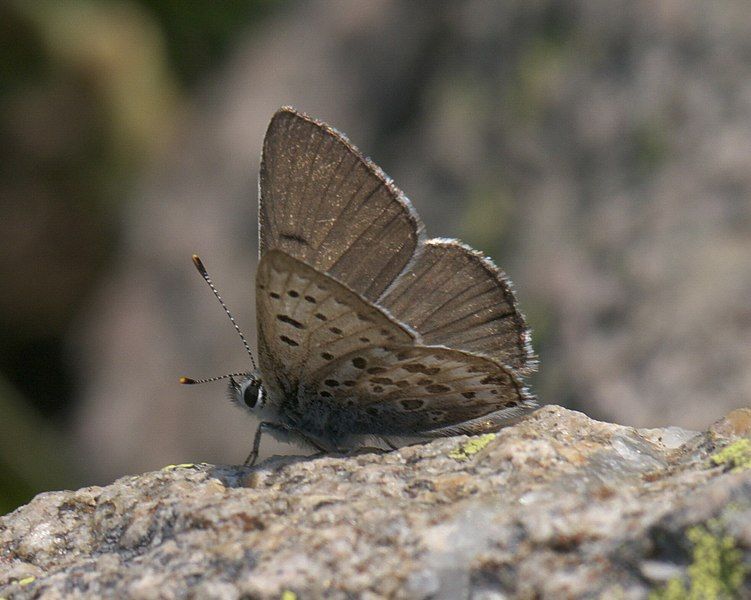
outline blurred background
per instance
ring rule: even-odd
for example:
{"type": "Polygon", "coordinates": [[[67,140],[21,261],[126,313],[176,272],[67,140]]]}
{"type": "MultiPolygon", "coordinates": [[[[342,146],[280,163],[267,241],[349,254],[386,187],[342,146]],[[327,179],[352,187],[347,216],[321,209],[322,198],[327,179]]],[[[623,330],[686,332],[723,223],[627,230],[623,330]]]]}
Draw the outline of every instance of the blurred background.
{"type": "Polygon", "coordinates": [[[256,204],[258,160],[266,124],[278,106],[290,104],[339,128],[388,173],[413,201],[432,236],[459,237],[491,256],[514,279],[523,310],[530,320],[542,367],[531,383],[542,401],[581,410],[594,417],[642,427],[673,425],[699,429],[751,398],[751,15],[745,2],[489,0],[377,1],[230,0],[202,3],[155,0],[4,1],[0,9],[0,514],[42,490],[109,482],[114,477],[183,462],[239,463],[248,451],[255,424],[226,401],[223,384],[181,388],[178,375],[209,376],[248,368],[246,355],[220,308],[192,267],[190,255],[199,252],[248,337],[254,339],[253,287],[257,248],[256,204]]]}

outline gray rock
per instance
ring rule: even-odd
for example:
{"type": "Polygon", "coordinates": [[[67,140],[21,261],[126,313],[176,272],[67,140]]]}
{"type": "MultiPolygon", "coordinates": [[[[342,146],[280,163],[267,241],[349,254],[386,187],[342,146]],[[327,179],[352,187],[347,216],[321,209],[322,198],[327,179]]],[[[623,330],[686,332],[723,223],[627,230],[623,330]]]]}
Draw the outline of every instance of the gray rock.
{"type": "Polygon", "coordinates": [[[708,585],[744,598],[751,596],[751,578],[744,577],[751,558],[751,408],[736,410],[704,433],[666,430],[643,430],[595,421],[580,413],[550,405],[493,436],[447,438],[385,454],[273,459],[253,468],[201,464],[171,466],[155,472],[120,479],[108,486],[40,494],[31,503],[0,519],[0,597],[19,598],[397,598],[644,598],[669,584],[694,593],[708,585]]]}

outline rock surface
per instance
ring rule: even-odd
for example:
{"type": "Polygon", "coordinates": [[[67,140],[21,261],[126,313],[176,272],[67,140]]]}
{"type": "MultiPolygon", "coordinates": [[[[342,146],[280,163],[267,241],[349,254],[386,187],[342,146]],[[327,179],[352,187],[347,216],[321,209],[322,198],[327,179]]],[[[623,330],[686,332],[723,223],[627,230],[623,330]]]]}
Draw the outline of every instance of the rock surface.
{"type": "Polygon", "coordinates": [[[108,486],[40,494],[31,503],[0,519],[0,598],[116,597],[143,598],[591,598],[676,598],[693,593],[700,597],[751,597],[751,408],[734,411],[702,434],[676,428],[643,430],[595,421],[580,413],[548,405],[522,422],[491,436],[447,438],[385,454],[272,460],[253,468],[207,465],[180,465],[120,479],[108,486]]]}

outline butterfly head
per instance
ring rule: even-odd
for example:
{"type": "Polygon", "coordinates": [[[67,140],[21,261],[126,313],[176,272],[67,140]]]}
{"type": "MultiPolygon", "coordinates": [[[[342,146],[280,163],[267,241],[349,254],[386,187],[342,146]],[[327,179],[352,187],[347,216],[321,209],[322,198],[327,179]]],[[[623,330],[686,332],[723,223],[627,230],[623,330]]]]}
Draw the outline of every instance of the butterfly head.
{"type": "Polygon", "coordinates": [[[230,377],[228,392],[231,401],[241,407],[252,412],[260,411],[266,405],[266,396],[259,375],[252,373],[237,379],[230,377]]]}

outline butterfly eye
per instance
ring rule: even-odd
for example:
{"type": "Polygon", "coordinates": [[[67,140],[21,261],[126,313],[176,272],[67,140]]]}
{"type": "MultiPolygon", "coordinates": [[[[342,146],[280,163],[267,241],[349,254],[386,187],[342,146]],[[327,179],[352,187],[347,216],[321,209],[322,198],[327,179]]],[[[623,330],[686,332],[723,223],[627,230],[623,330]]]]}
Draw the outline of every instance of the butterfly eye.
{"type": "Polygon", "coordinates": [[[249,382],[243,391],[243,402],[247,407],[251,409],[255,408],[258,400],[259,394],[259,390],[260,384],[257,382],[249,382]]]}

